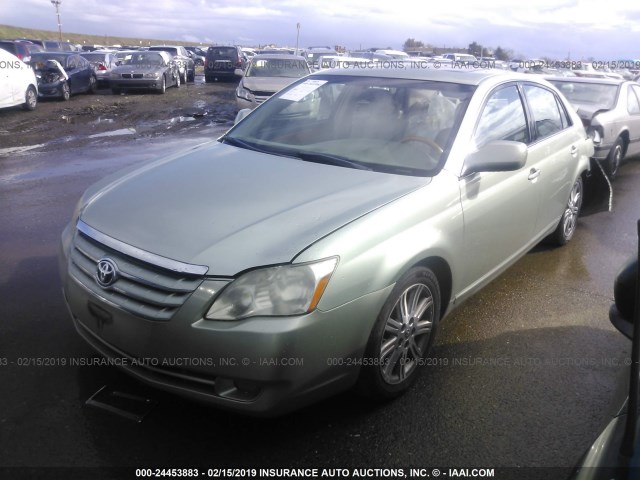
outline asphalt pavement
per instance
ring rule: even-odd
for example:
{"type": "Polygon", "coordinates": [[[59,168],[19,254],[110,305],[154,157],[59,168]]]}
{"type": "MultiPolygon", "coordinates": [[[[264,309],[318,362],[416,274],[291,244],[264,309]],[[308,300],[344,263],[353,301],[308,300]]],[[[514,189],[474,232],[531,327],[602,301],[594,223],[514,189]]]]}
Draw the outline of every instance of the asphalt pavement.
{"type": "Polygon", "coordinates": [[[110,366],[71,364],[72,359],[91,359],[96,356],[75,331],[63,302],[57,264],[58,240],[78,198],[87,186],[113,171],[215,138],[220,132],[211,127],[195,135],[122,141],[102,137],[93,144],[48,153],[39,149],[0,157],[0,478],[136,478],[136,469],[199,468],[199,477],[230,477],[219,468],[290,468],[345,469],[353,479],[355,468],[405,469],[424,468],[425,475],[437,467],[445,478],[461,468],[501,468],[516,478],[564,478],[607,420],[631,344],[608,323],[615,273],[636,247],[635,221],[640,217],[640,160],[625,164],[615,185],[614,211],[583,218],[571,243],[562,248],[537,247],[442,323],[432,356],[415,386],[405,396],[384,405],[369,404],[349,392],[281,418],[266,420],[237,416],[142,386],[110,366]],[[104,385],[158,401],[140,424],[84,403],[104,385]]]}

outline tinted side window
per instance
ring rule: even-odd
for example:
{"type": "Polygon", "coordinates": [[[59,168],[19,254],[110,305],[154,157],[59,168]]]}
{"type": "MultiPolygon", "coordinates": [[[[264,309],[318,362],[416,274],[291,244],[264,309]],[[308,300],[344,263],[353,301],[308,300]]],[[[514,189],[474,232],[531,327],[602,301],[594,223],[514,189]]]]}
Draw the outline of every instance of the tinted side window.
{"type": "Polygon", "coordinates": [[[640,114],[640,104],[638,98],[634,92],[634,89],[637,93],[638,88],[633,88],[629,85],[627,93],[627,109],[629,114],[635,115],[640,114]]]}
{"type": "Polygon", "coordinates": [[[525,93],[535,125],[535,140],[540,140],[562,130],[563,126],[562,116],[554,93],[544,88],[532,85],[524,85],[525,93]]]}
{"type": "Polygon", "coordinates": [[[514,85],[500,88],[491,94],[483,110],[478,124],[476,128],[476,145],[479,147],[491,141],[500,140],[519,141],[517,142],[529,143],[529,135],[526,118],[522,102],[517,87],[514,85]]]}

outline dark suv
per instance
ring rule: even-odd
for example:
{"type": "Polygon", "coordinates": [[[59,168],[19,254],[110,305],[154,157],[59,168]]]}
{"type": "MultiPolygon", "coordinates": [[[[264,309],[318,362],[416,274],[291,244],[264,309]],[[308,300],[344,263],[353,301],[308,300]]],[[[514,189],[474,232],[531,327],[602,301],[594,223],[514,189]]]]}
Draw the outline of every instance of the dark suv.
{"type": "Polygon", "coordinates": [[[218,79],[229,78],[236,79],[235,69],[240,69],[244,70],[246,63],[246,59],[239,46],[212,46],[207,49],[204,69],[205,79],[207,83],[212,82],[218,79]]]}

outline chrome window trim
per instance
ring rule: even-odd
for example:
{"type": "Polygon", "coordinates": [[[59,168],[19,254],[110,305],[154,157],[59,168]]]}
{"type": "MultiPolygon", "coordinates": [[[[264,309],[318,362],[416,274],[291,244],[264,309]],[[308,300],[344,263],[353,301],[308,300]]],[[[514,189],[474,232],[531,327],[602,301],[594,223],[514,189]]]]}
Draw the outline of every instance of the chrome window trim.
{"type": "Polygon", "coordinates": [[[104,245],[129,256],[145,262],[174,272],[197,275],[205,275],[208,270],[208,266],[190,264],[167,258],[135,247],[113,238],[97,230],[80,220],[78,220],[76,226],[77,230],[87,236],[104,245]]]}

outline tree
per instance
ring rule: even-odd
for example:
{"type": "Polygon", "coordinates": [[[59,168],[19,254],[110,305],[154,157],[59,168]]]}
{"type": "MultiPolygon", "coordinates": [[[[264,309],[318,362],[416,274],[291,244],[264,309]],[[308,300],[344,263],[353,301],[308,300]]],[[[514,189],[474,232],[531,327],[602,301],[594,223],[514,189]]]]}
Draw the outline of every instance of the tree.
{"type": "Polygon", "coordinates": [[[483,46],[474,41],[468,46],[468,53],[477,57],[479,57],[483,56],[483,46]]]}
{"type": "Polygon", "coordinates": [[[405,42],[403,46],[405,50],[409,49],[420,48],[424,47],[424,43],[421,41],[417,41],[413,38],[408,38],[405,42]]]}
{"type": "Polygon", "coordinates": [[[502,47],[498,46],[495,51],[494,53],[494,57],[498,60],[507,61],[511,60],[512,56],[510,50],[504,49],[502,47]]]}

